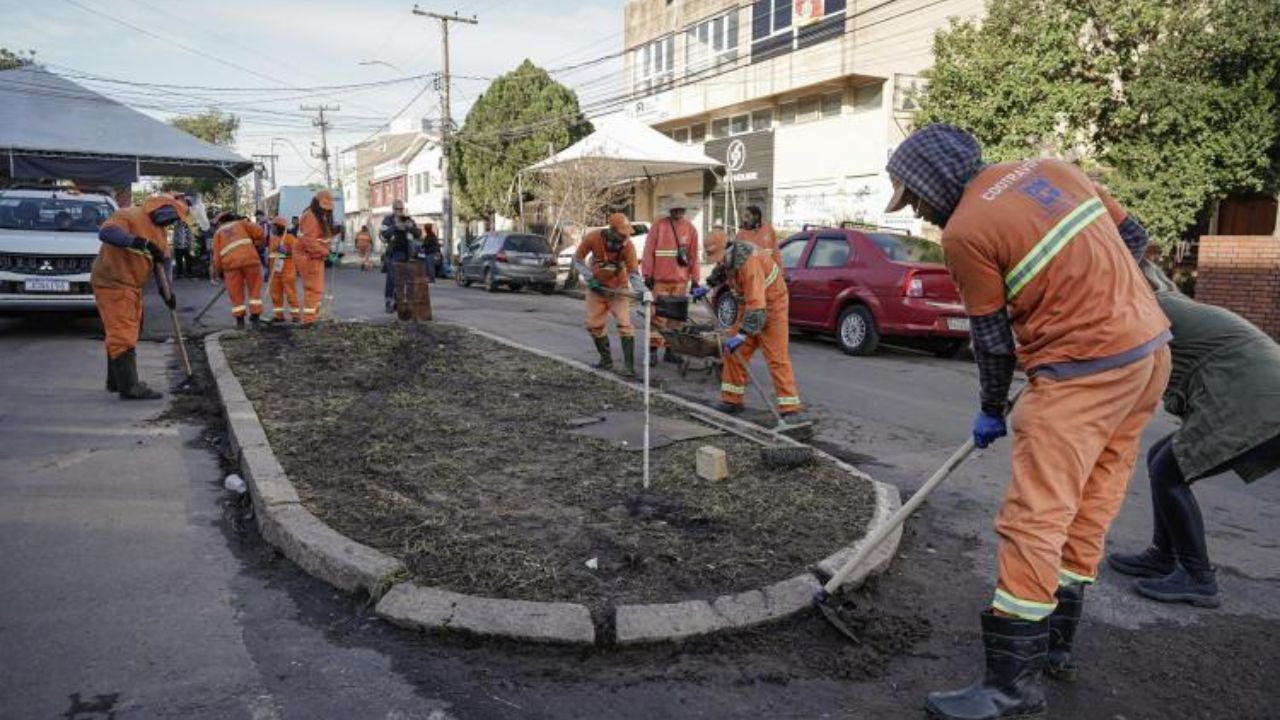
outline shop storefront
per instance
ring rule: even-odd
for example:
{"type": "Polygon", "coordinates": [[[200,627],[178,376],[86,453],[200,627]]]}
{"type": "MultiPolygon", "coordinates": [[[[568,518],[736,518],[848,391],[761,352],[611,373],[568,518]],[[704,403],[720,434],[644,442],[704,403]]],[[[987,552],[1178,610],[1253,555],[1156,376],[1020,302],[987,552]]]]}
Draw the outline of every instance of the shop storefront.
{"type": "MultiPolygon", "coordinates": [[[[725,173],[732,173],[735,194],[739,215],[748,204],[760,206],[767,222],[772,212],[774,169],[774,130],[765,130],[707,141],[705,145],[706,154],[725,163],[725,173]]],[[[709,231],[717,225],[727,227],[733,223],[735,215],[730,205],[728,182],[718,174],[714,176],[708,173],[703,192],[707,198],[707,210],[704,214],[703,231],[709,231]]]]}

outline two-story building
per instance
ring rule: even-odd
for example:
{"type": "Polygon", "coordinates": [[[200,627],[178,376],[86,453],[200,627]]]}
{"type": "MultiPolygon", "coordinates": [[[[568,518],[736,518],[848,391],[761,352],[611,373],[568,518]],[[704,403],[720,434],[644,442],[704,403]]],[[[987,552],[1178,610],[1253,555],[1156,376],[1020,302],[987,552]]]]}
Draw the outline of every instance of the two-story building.
{"type": "MultiPolygon", "coordinates": [[[[980,0],[631,0],[624,7],[626,89],[631,99],[625,111],[681,142],[701,145],[709,156],[722,160],[733,174],[738,205],[759,204],[772,223],[783,228],[855,220],[919,231],[920,223],[907,213],[883,214],[891,192],[884,166],[891,151],[905,136],[920,86],[919,73],[931,64],[933,35],[953,18],[971,18],[983,12],[980,0]]],[[[635,213],[642,220],[663,212],[673,193],[688,195],[689,214],[704,228],[731,222],[725,183],[707,174],[687,174],[658,180],[652,201],[638,193],[635,213]]]]}

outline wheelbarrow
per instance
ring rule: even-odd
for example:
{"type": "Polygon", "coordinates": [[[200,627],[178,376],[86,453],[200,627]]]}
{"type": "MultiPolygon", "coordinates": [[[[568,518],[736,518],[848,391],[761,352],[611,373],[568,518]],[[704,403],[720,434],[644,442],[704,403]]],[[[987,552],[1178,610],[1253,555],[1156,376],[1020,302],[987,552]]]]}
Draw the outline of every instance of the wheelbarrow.
{"type": "Polygon", "coordinates": [[[704,372],[711,377],[718,377],[723,361],[721,355],[720,347],[723,340],[723,334],[715,329],[714,324],[687,323],[677,328],[659,330],[665,342],[666,347],[680,357],[678,371],[683,378],[691,371],[704,372]]]}

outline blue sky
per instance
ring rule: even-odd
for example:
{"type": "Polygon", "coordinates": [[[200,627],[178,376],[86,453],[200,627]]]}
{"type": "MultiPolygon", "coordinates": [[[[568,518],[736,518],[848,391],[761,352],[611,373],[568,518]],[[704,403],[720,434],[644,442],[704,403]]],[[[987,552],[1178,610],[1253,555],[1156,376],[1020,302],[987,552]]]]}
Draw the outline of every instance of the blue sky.
{"type": "MultiPolygon", "coordinates": [[[[145,0],[0,0],[0,47],[37,50],[37,60],[83,84],[162,118],[212,105],[242,116],[238,150],[245,155],[268,152],[274,143],[281,183],[319,180],[318,161],[308,156],[318,134],[298,105],[339,104],[330,138],[331,149],[348,145],[367,137],[407,105],[399,122],[440,115],[439,95],[418,80],[339,92],[308,90],[313,87],[388,81],[441,70],[439,22],[410,14],[414,3],[397,0],[334,1],[316,0],[209,0],[205,2],[145,0]],[[129,83],[217,88],[187,91],[129,83]]],[[[545,67],[556,68],[607,55],[622,49],[622,0],[454,0],[450,2],[418,1],[422,10],[478,17],[479,25],[454,24],[451,29],[451,71],[459,76],[453,86],[453,111],[458,124],[489,78],[512,69],[526,57],[545,67]]],[[[584,103],[622,93],[619,60],[613,60],[559,75],[558,79],[577,89],[584,103]]]]}

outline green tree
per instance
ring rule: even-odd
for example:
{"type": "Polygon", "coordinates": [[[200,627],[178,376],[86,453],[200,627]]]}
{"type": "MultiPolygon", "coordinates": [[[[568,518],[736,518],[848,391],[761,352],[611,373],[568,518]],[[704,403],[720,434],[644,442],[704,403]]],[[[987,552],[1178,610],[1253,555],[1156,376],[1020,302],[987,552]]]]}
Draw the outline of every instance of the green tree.
{"type": "Polygon", "coordinates": [[[924,76],[930,81],[916,123],[950,122],[971,130],[983,143],[988,160],[1001,161],[1045,152],[1068,157],[1100,175],[1115,195],[1146,225],[1155,241],[1166,249],[1194,227],[1210,202],[1236,192],[1275,191],[1280,157],[1280,32],[1280,4],[1267,0],[1119,0],[1105,3],[1037,0],[990,0],[983,22],[954,23],[934,38],[935,64],[924,76]]]}
{"type": "MultiPolygon", "coordinates": [[[[234,146],[240,122],[235,115],[211,109],[198,115],[173,117],[169,122],[174,127],[207,142],[225,147],[234,146]]],[[[235,181],[230,178],[203,178],[169,177],[163,179],[160,184],[161,190],[177,192],[197,192],[204,198],[206,204],[223,210],[232,209],[235,196],[235,181]]]]}
{"type": "Polygon", "coordinates": [[[35,54],[35,50],[28,50],[25,54],[21,51],[14,52],[4,47],[0,47],[0,71],[18,68],[30,65],[34,62],[35,54]]]}
{"type": "Polygon", "coordinates": [[[590,133],[592,127],[581,116],[576,94],[551,78],[546,71],[526,60],[513,71],[495,79],[472,106],[451,148],[459,214],[466,219],[492,219],[495,213],[512,214],[514,209],[513,182],[518,171],[546,157],[549,151],[558,151],[590,133]]]}

